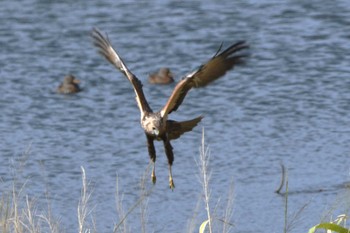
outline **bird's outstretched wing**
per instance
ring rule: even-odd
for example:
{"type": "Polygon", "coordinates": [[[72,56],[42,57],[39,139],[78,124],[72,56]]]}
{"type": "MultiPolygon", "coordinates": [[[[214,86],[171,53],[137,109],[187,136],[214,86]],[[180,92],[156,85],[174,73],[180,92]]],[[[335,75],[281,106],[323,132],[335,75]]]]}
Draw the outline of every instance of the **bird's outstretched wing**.
{"type": "Polygon", "coordinates": [[[176,111],[183,101],[188,91],[192,88],[204,87],[205,86],[224,75],[227,71],[231,69],[236,65],[243,63],[243,58],[247,56],[247,54],[237,54],[235,53],[241,50],[246,49],[249,47],[243,40],[232,45],[224,51],[220,53],[220,48],[217,52],[206,64],[201,65],[198,69],[191,73],[187,75],[177,84],[167,102],[161,111],[162,118],[163,117],[171,113],[172,111],[176,111]]]}
{"type": "Polygon", "coordinates": [[[126,66],[123,61],[119,56],[112,46],[107,36],[103,36],[101,32],[98,29],[94,28],[91,35],[92,36],[94,45],[99,49],[99,53],[102,55],[113,65],[125,75],[131,83],[135,92],[136,96],[136,100],[139,108],[142,114],[146,112],[150,112],[152,111],[144,95],[141,82],[126,66]]]}

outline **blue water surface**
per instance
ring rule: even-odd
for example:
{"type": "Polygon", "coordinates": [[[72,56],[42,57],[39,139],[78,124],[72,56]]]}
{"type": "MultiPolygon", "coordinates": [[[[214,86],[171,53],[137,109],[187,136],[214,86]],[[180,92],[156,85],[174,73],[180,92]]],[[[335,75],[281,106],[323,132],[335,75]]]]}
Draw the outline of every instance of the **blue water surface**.
{"type": "MultiPolygon", "coordinates": [[[[140,184],[149,164],[146,140],[139,124],[139,113],[130,83],[95,51],[90,34],[94,26],[107,33],[110,40],[128,66],[144,84],[144,90],[153,109],[158,110],[163,106],[175,85],[153,86],[147,83],[147,75],[166,65],[170,68],[178,80],[212,57],[222,42],[227,46],[239,40],[246,40],[250,47],[250,56],[244,66],[239,66],[208,87],[190,91],[180,109],[170,117],[175,120],[184,120],[203,115],[204,119],[194,130],[173,143],[175,158],[173,172],[176,189],[172,192],[168,187],[168,167],[162,143],[156,143],[157,157],[157,183],[141,206],[146,206],[146,232],[190,232],[190,219],[195,233],[206,217],[198,164],[203,128],[210,155],[209,159],[211,206],[216,231],[220,233],[228,196],[233,196],[232,232],[283,232],[284,223],[285,197],[274,193],[281,179],[280,163],[284,164],[288,172],[288,216],[290,232],[304,232],[317,223],[347,212],[345,201],[349,201],[346,185],[350,179],[350,30],[350,5],[344,0],[327,2],[311,1],[174,1],[49,1],[38,0],[6,1],[0,2],[0,182],[2,197],[11,192],[14,183],[23,190],[18,196],[24,200],[26,195],[36,203],[38,215],[47,213],[49,205],[52,214],[59,222],[60,232],[78,232],[77,208],[81,192],[82,181],[81,167],[85,168],[90,192],[88,226],[93,228],[93,221],[98,232],[113,232],[113,228],[120,220],[116,206],[116,182],[123,199],[125,212],[137,203],[142,191],[140,184]],[[82,92],[69,96],[58,95],[55,90],[65,75],[71,73],[81,80],[82,92]],[[293,217],[303,208],[297,219],[293,217]],[[233,193],[228,192],[233,182],[233,193]]],[[[141,211],[139,206],[128,215],[127,222],[131,232],[141,232],[141,211]]],[[[151,187],[148,170],[145,186],[151,187]]]]}

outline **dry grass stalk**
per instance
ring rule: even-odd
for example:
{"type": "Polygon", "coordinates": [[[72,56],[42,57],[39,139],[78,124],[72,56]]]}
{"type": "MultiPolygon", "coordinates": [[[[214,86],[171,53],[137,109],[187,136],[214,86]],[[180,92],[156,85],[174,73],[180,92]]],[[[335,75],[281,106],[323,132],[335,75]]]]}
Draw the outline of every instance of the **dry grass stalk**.
{"type": "Polygon", "coordinates": [[[147,214],[147,205],[146,200],[153,190],[154,185],[151,188],[147,189],[146,184],[146,179],[149,169],[150,168],[147,168],[141,179],[141,193],[139,198],[129,209],[126,213],[125,213],[123,205],[123,196],[124,195],[120,194],[118,182],[118,178],[117,177],[116,188],[116,206],[118,215],[120,220],[118,224],[116,224],[113,231],[114,233],[118,232],[122,232],[127,233],[131,232],[126,220],[129,214],[134,211],[136,207],[140,205],[141,209],[141,232],[146,232],[147,214]]]}
{"type": "Polygon", "coordinates": [[[201,177],[201,182],[203,189],[204,198],[205,208],[207,215],[208,224],[209,232],[212,233],[212,220],[210,208],[210,187],[209,189],[210,172],[208,171],[210,154],[209,149],[209,148],[205,146],[205,136],[204,129],[203,127],[202,134],[202,139],[200,151],[200,157],[199,166],[201,177]]]}
{"type": "Polygon", "coordinates": [[[91,213],[92,212],[88,210],[88,203],[90,199],[91,195],[91,192],[87,190],[89,185],[87,182],[85,170],[82,166],[81,168],[82,172],[82,187],[80,200],[78,206],[78,219],[79,229],[79,233],[90,233],[91,231],[91,229],[90,228],[86,226],[86,219],[91,213]]]}
{"type": "Polygon", "coordinates": [[[234,185],[233,180],[231,180],[230,187],[228,195],[224,217],[225,218],[221,221],[224,223],[223,228],[223,233],[228,233],[233,225],[233,224],[230,223],[231,219],[233,215],[234,197],[234,185]]]}

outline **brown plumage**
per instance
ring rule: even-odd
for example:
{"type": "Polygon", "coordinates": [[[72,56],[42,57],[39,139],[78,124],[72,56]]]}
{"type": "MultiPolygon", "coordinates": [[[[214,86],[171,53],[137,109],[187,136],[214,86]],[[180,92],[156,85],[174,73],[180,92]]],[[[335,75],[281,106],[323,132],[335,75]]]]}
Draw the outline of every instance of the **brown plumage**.
{"type": "Polygon", "coordinates": [[[168,160],[169,170],[169,185],[172,190],[175,186],[173,181],[171,167],[174,159],[173,150],[170,140],[179,138],[183,134],[192,130],[201,120],[202,116],[193,119],[188,121],[179,122],[168,120],[168,116],[171,112],[176,111],[183,101],[186,95],[191,88],[203,87],[222,76],[236,65],[243,62],[244,54],[234,54],[239,51],[248,48],[248,45],[242,41],[234,44],[219,54],[221,47],[215,55],[206,63],[193,72],[187,75],[177,84],[168,100],[162,109],[157,112],[153,112],[148,103],[143,93],[142,84],[138,78],[130,71],[114,49],[109,41],[108,37],[103,36],[99,30],[93,29],[92,34],[94,45],[98,48],[100,53],[113,65],[126,76],[132,85],[136,95],[136,99],[141,115],[141,125],[144,130],[147,140],[149,156],[153,163],[152,178],[153,183],[156,183],[155,169],[156,153],[154,145],[154,140],[162,140],[168,160]]]}
{"type": "Polygon", "coordinates": [[[154,84],[169,84],[174,82],[173,75],[170,70],[169,68],[160,68],[160,70],[156,73],[150,74],[148,80],[149,83],[154,84]]]}
{"type": "Polygon", "coordinates": [[[68,74],[70,75],[65,76],[63,81],[59,86],[57,89],[57,92],[63,94],[69,94],[76,93],[80,91],[82,91],[81,90],[78,84],[80,83],[80,80],[76,79],[74,75],[68,74]]]}

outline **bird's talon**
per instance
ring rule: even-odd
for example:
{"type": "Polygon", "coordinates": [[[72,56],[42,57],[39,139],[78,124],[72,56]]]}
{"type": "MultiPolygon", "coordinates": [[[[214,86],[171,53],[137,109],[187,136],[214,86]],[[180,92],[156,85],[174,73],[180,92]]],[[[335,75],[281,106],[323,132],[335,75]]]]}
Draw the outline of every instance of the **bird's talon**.
{"type": "Polygon", "coordinates": [[[151,178],[153,184],[156,184],[156,176],[154,175],[152,175],[151,178]]]}
{"type": "Polygon", "coordinates": [[[169,186],[171,190],[174,190],[175,186],[173,180],[171,180],[173,179],[169,180],[169,186]]]}

